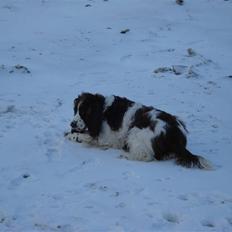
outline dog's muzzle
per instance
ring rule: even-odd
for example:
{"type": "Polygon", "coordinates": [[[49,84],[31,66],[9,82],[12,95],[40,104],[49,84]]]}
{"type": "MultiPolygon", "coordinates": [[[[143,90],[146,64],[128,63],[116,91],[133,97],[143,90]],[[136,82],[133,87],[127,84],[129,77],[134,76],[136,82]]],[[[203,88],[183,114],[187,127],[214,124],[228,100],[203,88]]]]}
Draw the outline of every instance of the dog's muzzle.
{"type": "Polygon", "coordinates": [[[78,116],[76,116],[73,121],[72,121],[70,125],[71,127],[71,132],[74,133],[74,132],[79,133],[86,133],[88,131],[87,127],[82,119],[78,116]]]}

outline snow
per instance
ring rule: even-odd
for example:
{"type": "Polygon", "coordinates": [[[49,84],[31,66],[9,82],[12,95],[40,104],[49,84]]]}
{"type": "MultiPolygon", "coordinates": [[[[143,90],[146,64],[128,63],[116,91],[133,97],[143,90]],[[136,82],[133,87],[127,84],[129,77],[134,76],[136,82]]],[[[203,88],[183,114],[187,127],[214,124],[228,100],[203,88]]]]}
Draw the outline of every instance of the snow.
{"type": "Polygon", "coordinates": [[[232,175],[232,123],[231,116],[232,52],[232,1],[212,0],[185,1],[183,6],[177,5],[175,0],[126,0],[122,1],[84,0],[0,0],[0,143],[0,231],[9,232],[60,231],[64,232],[93,231],[232,231],[232,188],[230,182],[232,175]],[[121,151],[112,149],[104,150],[64,140],[63,134],[68,128],[73,115],[73,99],[83,91],[96,92],[108,95],[114,94],[124,96],[147,105],[151,105],[177,115],[186,122],[189,133],[188,148],[194,153],[202,155],[213,163],[215,169],[211,171],[181,168],[172,161],[158,162],[139,162],[120,159],[121,151]],[[177,66],[179,76],[171,70],[177,66]],[[119,32],[129,29],[125,34],[119,32]],[[155,73],[157,69],[165,71],[155,73]]]}

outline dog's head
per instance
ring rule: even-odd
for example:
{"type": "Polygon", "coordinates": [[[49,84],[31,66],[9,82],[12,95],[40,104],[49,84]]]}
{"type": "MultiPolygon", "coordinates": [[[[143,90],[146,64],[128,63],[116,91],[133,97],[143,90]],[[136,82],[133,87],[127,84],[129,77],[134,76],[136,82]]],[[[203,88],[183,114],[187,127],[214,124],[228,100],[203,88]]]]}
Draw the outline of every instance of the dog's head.
{"type": "Polygon", "coordinates": [[[93,138],[99,135],[102,123],[103,117],[104,102],[104,98],[102,95],[96,94],[87,93],[83,93],[77,97],[74,101],[74,118],[70,125],[71,125],[72,131],[73,132],[82,133],[86,133],[90,134],[93,138]]]}

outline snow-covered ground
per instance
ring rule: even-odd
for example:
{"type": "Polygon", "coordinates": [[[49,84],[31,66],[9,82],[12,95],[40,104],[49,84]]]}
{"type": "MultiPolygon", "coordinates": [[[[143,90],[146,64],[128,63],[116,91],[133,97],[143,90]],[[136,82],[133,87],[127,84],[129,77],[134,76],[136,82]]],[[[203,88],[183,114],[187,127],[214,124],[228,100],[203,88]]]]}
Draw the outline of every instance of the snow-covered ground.
{"type": "Polygon", "coordinates": [[[183,6],[177,5],[175,0],[53,0],[0,0],[0,232],[9,232],[60,231],[64,232],[97,231],[232,231],[232,140],[232,18],[232,0],[186,0],[183,6]],[[64,139],[63,134],[69,127],[69,123],[72,118],[73,99],[83,91],[97,92],[108,95],[112,94],[125,96],[136,101],[159,108],[177,115],[185,121],[190,132],[188,146],[193,153],[202,155],[213,163],[215,170],[207,171],[185,168],[175,165],[173,161],[144,163],[119,159],[120,151],[112,149],[103,150],[69,142],[64,139]],[[182,73],[176,76],[176,69],[182,73]],[[119,33],[127,29],[127,33],[119,33]]]}

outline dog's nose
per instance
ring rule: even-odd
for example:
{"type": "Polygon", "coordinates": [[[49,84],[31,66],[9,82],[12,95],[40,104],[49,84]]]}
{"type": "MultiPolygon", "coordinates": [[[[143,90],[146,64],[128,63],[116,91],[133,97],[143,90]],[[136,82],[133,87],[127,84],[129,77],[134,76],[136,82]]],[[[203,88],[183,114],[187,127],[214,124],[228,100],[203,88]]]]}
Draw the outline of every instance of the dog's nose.
{"type": "Polygon", "coordinates": [[[73,128],[77,127],[77,123],[74,121],[73,120],[70,124],[71,127],[73,128]]]}

